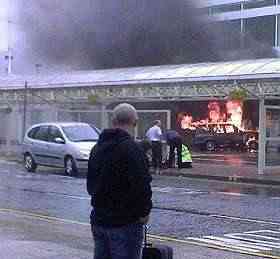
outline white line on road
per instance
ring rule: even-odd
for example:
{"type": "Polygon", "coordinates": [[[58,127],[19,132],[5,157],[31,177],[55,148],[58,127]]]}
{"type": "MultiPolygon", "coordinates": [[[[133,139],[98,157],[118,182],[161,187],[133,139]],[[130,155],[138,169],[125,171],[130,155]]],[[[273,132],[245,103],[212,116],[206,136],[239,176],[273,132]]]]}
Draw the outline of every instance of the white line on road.
{"type": "Polygon", "coordinates": [[[261,239],[256,238],[258,237],[253,237],[245,233],[236,233],[234,234],[225,234],[225,236],[230,238],[244,241],[253,242],[256,244],[264,245],[268,245],[274,248],[280,249],[280,242],[277,242],[265,241],[261,239]]]}
{"type": "Polygon", "coordinates": [[[216,193],[225,195],[236,196],[250,196],[250,194],[237,193],[233,192],[218,192],[216,193]]]}
{"type": "Polygon", "coordinates": [[[241,240],[226,238],[222,237],[208,236],[203,237],[209,239],[213,240],[217,240],[225,243],[226,244],[234,244],[244,248],[255,249],[259,250],[258,251],[262,250],[263,251],[271,251],[272,249],[271,247],[267,247],[262,245],[261,246],[259,245],[251,244],[248,242],[246,242],[241,240]]]}
{"type": "Polygon", "coordinates": [[[187,240],[193,240],[199,242],[203,242],[209,244],[217,245],[218,246],[230,248],[243,251],[255,253],[259,253],[261,251],[256,249],[247,248],[240,246],[232,244],[227,244],[224,242],[216,240],[212,240],[207,238],[190,238],[187,240]]]}
{"type": "Polygon", "coordinates": [[[268,224],[278,226],[280,226],[280,223],[276,222],[267,221],[254,219],[243,218],[239,217],[229,216],[223,215],[213,214],[209,216],[211,217],[222,218],[227,219],[240,221],[253,222],[253,223],[268,224]]]}
{"type": "Polygon", "coordinates": [[[193,240],[210,246],[214,245],[223,248],[231,248],[241,252],[246,251],[249,253],[261,254],[265,257],[276,258],[280,258],[279,255],[280,243],[280,239],[275,237],[274,235],[279,233],[278,231],[268,230],[258,230],[256,231],[250,231],[242,233],[226,234],[221,237],[217,236],[204,236],[200,238],[195,238],[191,237],[187,240],[193,240]],[[266,233],[265,236],[257,233],[266,233]],[[268,234],[274,234],[271,236],[268,234]]]}

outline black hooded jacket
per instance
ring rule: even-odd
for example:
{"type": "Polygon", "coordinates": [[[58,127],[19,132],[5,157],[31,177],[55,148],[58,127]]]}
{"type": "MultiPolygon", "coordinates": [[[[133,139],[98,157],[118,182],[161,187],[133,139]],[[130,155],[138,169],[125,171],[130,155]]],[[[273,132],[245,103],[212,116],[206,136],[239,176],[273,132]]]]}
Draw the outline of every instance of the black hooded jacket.
{"type": "Polygon", "coordinates": [[[92,198],[91,202],[93,209],[91,215],[91,222],[94,224],[111,227],[124,225],[138,221],[140,217],[147,216],[150,212],[152,206],[152,202],[151,198],[152,194],[151,187],[151,177],[148,172],[148,167],[143,150],[138,145],[127,132],[121,129],[105,129],[101,134],[98,142],[91,152],[88,166],[87,185],[87,189],[92,198]]]}

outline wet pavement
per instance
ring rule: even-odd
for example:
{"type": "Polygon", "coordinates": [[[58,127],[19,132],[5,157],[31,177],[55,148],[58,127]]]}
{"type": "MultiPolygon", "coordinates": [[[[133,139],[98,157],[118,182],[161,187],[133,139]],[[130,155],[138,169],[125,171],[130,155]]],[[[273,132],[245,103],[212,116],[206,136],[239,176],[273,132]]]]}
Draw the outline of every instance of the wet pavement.
{"type": "MultiPolygon", "coordinates": [[[[253,254],[262,257],[264,251],[262,246],[258,244],[255,254],[250,250],[249,245],[245,244],[246,249],[240,250],[240,246],[233,246],[234,240],[230,238],[230,249],[226,245],[216,244],[213,250],[204,247],[214,245],[208,237],[225,239],[225,235],[242,234],[252,231],[270,231],[279,232],[280,222],[278,218],[280,202],[280,187],[267,185],[243,184],[232,182],[214,181],[207,179],[196,179],[174,175],[165,171],[163,175],[157,176],[153,175],[153,198],[154,206],[149,224],[151,236],[155,237],[155,242],[162,241],[171,245],[176,249],[175,258],[222,258],[247,258],[244,254],[253,254]],[[239,254],[224,252],[219,249],[227,249],[239,254]]],[[[77,178],[65,177],[60,170],[41,168],[35,173],[28,173],[24,171],[22,165],[14,162],[6,162],[2,160],[0,164],[0,238],[3,242],[4,250],[15,244],[15,252],[26,245],[26,257],[17,258],[37,258],[28,256],[28,252],[34,245],[34,254],[45,245],[46,255],[38,254],[39,258],[57,258],[58,254],[70,258],[91,258],[93,246],[89,229],[90,201],[86,191],[84,178],[77,178]],[[44,224],[43,228],[36,228],[38,224],[44,224]],[[79,240],[77,245],[73,240],[79,240]]],[[[208,165],[194,163],[194,169],[185,169],[181,173],[190,174],[190,170],[197,173],[199,168],[203,171],[213,167],[220,167],[228,173],[230,169],[222,165],[208,165]]],[[[279,258],[275,249],[270,251],[269,258],[279,258]]],[[[279,242],[272,245],[278,247],[279,242]]]]}
{"type": "Polygon", "coordinates": [[[257,153],[228,153],[224,154],[220,153],[194,153],[193,156],[193,168],[180,170],[176,169],[168,169],[162,170],[162,175],[167,175],[182,176],[192,178],[201,178],[225,181],[247,183],[257,184],[276,185],[280,185],[280,168],[274,168],[266,169],[263,174],[258,174],[257,165],[256,167],[257,159],[257,153]]]}
{"type": "MultiPolygon", "coordinates": [[[[84,225],[73,222],[59,221],[50,218],[46,219],[34,215],[25,215],[12,211],[0,211],[0,251],[2,259],[54,259],[58,258],[63,259],[85,259],[92,258],[94,245],[92,239],[89,225],[84,225]]],[[[210,258],[231,259],[251,259],[256,257],[249,255],[216,249],[212,249],[191,244],[183,243],[173,240],[161,240],[154,236],[149,236],[149,240],[154,244],[163,244],[171,246],[174,251],[174,259],[206,259],[210,258]]]]}

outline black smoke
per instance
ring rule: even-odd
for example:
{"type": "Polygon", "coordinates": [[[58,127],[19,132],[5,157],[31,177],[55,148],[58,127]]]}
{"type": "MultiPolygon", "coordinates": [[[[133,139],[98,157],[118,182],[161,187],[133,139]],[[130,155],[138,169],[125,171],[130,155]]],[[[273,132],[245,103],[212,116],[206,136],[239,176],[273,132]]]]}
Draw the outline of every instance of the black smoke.
{"type": "Polygon", "coordinates": [[[218,25],[213,26],[203,20],[191,0],[161,0],[157,1],[145,0],[49,0],[17,0],[18,16],[17,22],[24,32],[25,38],[28,45],[28,53],[30,57],[35,55],[41,63],[69,66],[73,69],[84,69],[107,68],[154,65],[219,61],[244,57],[248,58],[273,56],[272,49],[252,41],[252,49],[241,52],[235,51],[229,53],[221,51],[222,47],[220,36],[221,30],[218,25]]]}

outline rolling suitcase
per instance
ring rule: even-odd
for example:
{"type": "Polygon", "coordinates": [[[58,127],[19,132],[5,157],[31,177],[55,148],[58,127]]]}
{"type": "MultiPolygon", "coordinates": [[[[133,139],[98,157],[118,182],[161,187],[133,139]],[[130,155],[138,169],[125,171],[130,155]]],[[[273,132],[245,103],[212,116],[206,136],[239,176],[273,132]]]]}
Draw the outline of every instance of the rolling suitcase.
{"type": "Polygon", "coordinates": [[[173,259],[173,250],[171,247],[164,245],[154,245],[150,243],[147,242],[147,226],[145,226],[145,232],[144,241],[143,254],[142,259],[173,259]]]}

